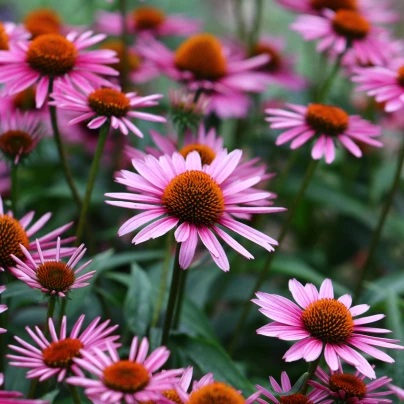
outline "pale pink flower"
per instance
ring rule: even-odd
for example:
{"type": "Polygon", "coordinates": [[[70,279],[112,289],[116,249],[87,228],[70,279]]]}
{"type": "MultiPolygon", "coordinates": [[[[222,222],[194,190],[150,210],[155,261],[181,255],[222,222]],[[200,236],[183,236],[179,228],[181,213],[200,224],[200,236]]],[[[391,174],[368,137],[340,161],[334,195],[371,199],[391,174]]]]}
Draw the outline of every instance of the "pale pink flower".
{"type": "MultiPolygon", "coordinates": [[[[23,397],[23,393],[15,391],[0,390],[0,403],[3,404],[49,404],[49,401],[37,399],[25,399],[21,397],[23,397]]],[[[2,386],[4,383],[4,374],[0,373],[0,385],[2,386]]]]}
{"type": "Polygon", "coordinates": [[[291,301],[281,296],[259,292],[256,293],[257,298],[252,301],[261,307],[259,311],[274,322],[266,325],[257,330],[258,334],[270,337],[276,337],[282,340],[294,341],[299,340],[285,354],[283,358],[288,362],[304,359],[308,362],[315,361],[324,352],[324,357],[328,366],[334,371],[338,370],[340,363],[340,358],[352,365],[363,374],[372,379],[376,378],[375,372],[366,359],[353,348],[355,348],[379,360],[390,363],[394,363],[394,359],[374,346],[379,346],[394,349],[404,349],[403,347],[396,344],[398,340],[382,338],[366,335],[361,333],[387,333],[391,331],[385,329],[368,327],[363,325],[378,321],[386,316],[382,314],[353,319],[369,310],[370,306],[363,304],[351,307],[352,301],[351,296],[347,294],[335,299],[331,280],[327,279],[323,282],[319,291],[314,285],[309,283],[304,286],[294,278],[289,283],[289,289],[298,305],[291,301]]]}
{"type": "Polygon", "coordinates": [[[284,208],[248,205],[252,202],[266,201],[271,197],[271,193],[262,191],[249,192],[250,188],[262,180],[260,176],[240,180],[236,177],[229,178],[235,170],[242,156],[241,150],[236,150],[230,153],[224,150],[219,153],[210,165],[202,165],[201,158],[198,152],[193,151],[184,158],[180,153],[174,153],[171,157],[165,154],[158,159],[149,155],[144,159],[131,161],[139,174],[123,170],[116,181],[128,187],[133,192],[127,193],[111,193],[105,195],[119,200],[106,202],[111,205],[144,211],[125,222],[118,231],[119,237],[127,234],[152,221],[131,240],[135,245],[161,236],[178,226],[175,232],[175,240],[181,244],[179,256],[179,263],[182,269],[188,268],[194,256],[199,237],[221,270],[228,271],[230,267],[226,253],[216,237],[214,232],[226,243],[248,259],[253,259],[252,255],[225,231],[221,227],[231,230],[272,252],[277,242],[266,235],[236,220],[231,216],[238,214],[272,213],[284,211],[284,208]]]}
{"type": "Polygon", "coordinates": [[[399,399],[400,401],[404,400],[404,389],[395,385],[391,384],[388,385],[388,386],[392,391],[399,399]]]}
{"type": "Polygon", "coordinates": [[[34,331],[27,326],[26,330],[31,337],[35,342],[37,346],[31,345],[21,338],[17,336],[13,337],[22,346],[8,345],[13,350],[22,356],[10,354],[6,357],[14,361],[8,363],[12,366],[32,369],[27,372],[26,378],[39,378],[39,381],[43,381],[57,375],[58,382],[62,382],[67,376],[70,371],[77,373],[81,373],[77,364],[73,361],[82,355],[94,352],[102,352],[107,350],[107,345],[113,344],[120,337],[110,335],[115,331],[118,326],[109,326],[110,319],[100,324],[100,316],[95,319],[81,332],[85,316],[81,315],[73,327],[69,335],[67,335],[67,323],[66,316],[63,317],[59,334],[56,331],[53,321],[50,317],[48,322],[51,339],[50,341],[46,338],[41,330],[36,326],[34,331]]]}
{"type": "Polygon", "coordinates": [[[307,106],[291,104],[285,104],[291,111],[284,109],[276,109],[270,108],[265,111],[270,115],[265,120],[269,122],[272,129],[287,129],[276,139],[276,145],[280,145],[292,141],[290,148],[295,149],[299,148],[310,140],[316,139],[311,154],[313,159],[317,160],[325,156],[326,163],[329,164],[333,162],[335,158],[335,142],[340,144],[356,157],[362,157],[362,151],[355,142],[361,142],[376,147],[383,147],[382,143],[376,139],[380,134],[381,128],[367,121],[356,115],[349,116],[345,111],[340,108],[334,106],[321,104],[311,104],[307,106]]]}

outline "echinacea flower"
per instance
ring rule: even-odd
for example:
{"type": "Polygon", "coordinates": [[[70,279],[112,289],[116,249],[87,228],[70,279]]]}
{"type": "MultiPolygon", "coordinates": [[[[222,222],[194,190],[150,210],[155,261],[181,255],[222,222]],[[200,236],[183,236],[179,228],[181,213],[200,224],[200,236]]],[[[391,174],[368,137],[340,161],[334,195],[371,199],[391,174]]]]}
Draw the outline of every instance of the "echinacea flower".
{"type": "MultiPolygon", "coordinates": [[[[310,394],[304,395],[300,393],[288,394],[292,388],[291,382],[289,377],[284,370],[281,375],[281,384],[280,386],[272,376],[268,377],[272,388],[274,392],[280,394],[279,400],[276,398],[273,393],[261,386],[256,384],[256,386],[260,395],[263,395],[270,400],[273,404],[314,404],[319,402],[328,395],[321,391],[314,390],[309,393],[310,394]]],[[[261,404],[269,404],[263,399],[257,398],[257,402],[261,404]]]]}
{"type": "Polygon", "coordinates": [[[16,24],[12,22],[0,22],[0,50],[9,50],[11,45],[12,46],[18,42],[27,40],[30,38],[30,34],[25,30],[23,26],[16,24]]]}
{"type": "Polygon", "coordinates": [[[328,375],[321,367],[317,367],[315,374],[322,383],[312,380],[308,382],[314,388],[313,392],[326,392],[325,400],[322,401],[321,404],[331,404],[335,402],[354,404],[388,404],[393,401],[382,397],[393,394],[393,391],[375,391],[391,382],[393,380],[385,376],[378,378],[367,384],[364,382],[366,375],[361,375],[359,371],[356,371],[355,374],[344,373],[341,364],[337,371],[331,371],[328,375]]]}
{"type": "Polygon", "coordinates": [[[285,104],[292,111],[281,109],[267,109],[266,111],[270,116],[265,120],[269,122],[272,129],[288,129],[276,139],[276,145],[281,145],[287,142],[292,141],[290,148],[297,149],[310,140],[314,138],[315,142],[311,154],[313,159],[317,160],[325,156],[325,161],[329,164],[333,162],[335,157],[335,142],[339,143],[349,151],[353,155],[358,158],[362,156],[362,151],[355,142],[359,142],[381,148],[383,144],[374,138],[380,136],[380,127],[376,126],[356,115],[349,116],[343,109],[334,106],[321,104],[311,104],[307,106],[291,104],[285,104]]]}
{"type": "Polygon", "coordinates": [[[112,344],[120,337],[110,335],[115,331],[118,326],[109,326],[110,319],[100,324],[100,316],[95,319],[81,332],[85,316],[81,315],[73,327],[68,337],[67,334],[67,323],[66,316],[63,317],[59,334],[57,334],[52,318],[48,320],[51,339],[50,342],[38,327],[35,327],[35,332],[27,326],[26,330],[31,337],[35,342],[37,346],[31,345],[21,338],[17,336],[13,337],[22,346],[8,345],[12,350],[22,355],[7,354],[7,358],[14,360],[8,364],[12,366],[32,369],[27,372],[27,378],[39,378],[40,382],[57,375],[58,382],[63,381],[71,370],[73,373],[80,372],[77,365],[74,360],[85,353],[106,351],[108,344],[112,344]]]}
{"type": "Polygon", "coordinates": [[[73,385],[83,387],[87,396],[92,400],[106,400],[111,403],[120,403],[125,402],[129,404],[154,400],[160,398],[160,392],[172,389],[178,380],[178,376],[183,373],[183,369],[178,369],[162,371],[157,371],[167,362],[171,352],[164,346],[157,348],[148,356],[149,343],[146,337],[139,341],[138,337],[134,337],[131,344],[128,359],[120,359],[117,349],[111,344],[107,343],[108,356],[95,347],[94,352],[81,351],[81,358],[76,357],[74,361],[77,366],[93,375],[98,379],[87,378],[84,374],[67,378],[67,382],[73,385]]]}
{"type": "Polygon", "coordinates": [[[40,243],[37,240],[37,251],[40,261],[36,263],[31,255],[25,247],[21,244],[21,249],[25,257],[25,262],[11,254],[17,265],[10,268],[10,272],[29,286],[34,289],[38,289],[48,295],[55,295],[61,297],[65,297],[72,289],[81,288],[89,285],[86,282],[90,279],[96,271],[90,271],[78,277],[76,276],[91,263],[91,260],[80,266],[78,269],[74,270],[87,250],[83,244],[74,251],[67,263],[60,260],[60,238],[58,238],[55,255],[54,259],[44,259],[43,257],[40,243]]]}
{"type": "Polygon", "coordinates": [[[52,99],[51,104],[67,111],[75,112],[78,115],[68,123],[71,124],[76,124],[89,119],[88,127],[91,129],[96,129],[100,127],[109,119],[111,120],[111,125],[114,129],[118,129],[126,136],[130,131],[139,137],[143,137],[142,133],[136,125],[130,120],[133,118],[156,122],[166,122],[165,117],[136,110],[139,108],[145,108],[157,105],[157,100],[164,96],[158,94],[141,97],[134,93],[123,93],[117,89],[109,88],[85,89],[81,92],[77,90],[72,86],[64,84],[60,86],[60,91],[52,93],[52,99]]]}
{"type": "MultiPolygon", "coordinates": [[[[130,34],[134,35],[159,37],[176,36],[187,36],[200,31],[201,25],[200,21],[188,18],[181,15],[170,15],[166,14],[159,8],[147,6],[142,6],[137,8],[127,15],[126,22],[130,34]]],[[[119,12],[113,12],[99,11],[96,16],[97,29],[110,35],[116,36],[120,36],[122,29],[122,18],[119,12]]]]}
{"type": "Polygon", "coordinates": [[[362,325],[378,321],[386,316],[382,314],[353,319],[369,310],[370,306],[363,304],[351,307],[352,301],[351,296],[347,294],[335,299],[331,280],[327,279],[322,283],[319,292],[314,285],[309,283],[304,286],[294,278],[289,283],[289,289],[298,305],[281,296],[259,292],[256,293],[257,298],[252,301],[261,307],[259,311],[267,317],[275,321],[257,330],[258,334],[270,337],[276,337],[282,340],[299,341],[286,352],[283,358],[288,362],[304,359],[308,362],[314,361],[324,352],[324,357],[328,366],[334,371],[338,370],[340,363],[339,358],[356,367],[356,369],[366,376],[372,379],[376,377],[374,370],[366,359],[353,348],[360,350],[371,356],[384,362],[393,363],[393,358],[376,348],[378,346],[394,349],[404,349],[404,347],[395,344],[400,341],[371,336],[361,333],[387,333],[391,331],[362,325]]]}
{"type": "Polygon", "coordinates": [[[23,22],[26,29],[32,36],[34,38],[44,34],[63,34],[63,27],[61,18],[59,14],[54,10],[50,8],[38,8],[34,9],[25,15],[23,22]]]}
{"type": "MultiPolygon", "coordinates": [[[[49,212],[42,216],[41,218],[31,225],[35,212],[32,211],[28,213],[19,220],[14,217],[12,211],[4,212],[3,203],[0,195],[0,233],[2,237],[0,247],[0,270],[4,270],[16,264],[11,256],[13,255],[23,261],[25,256],[20,247],[22,244],[28,251],[35,251],[36,245],[36,241],[31,241],[33,236],[42,229],[52,216],[49,212]]],[[[72,223],[68,223],[39,238],[38,240],[42,247],[47,249],[41,252],[44,258],[48,258],[54,255],[54,248],[56,245],[56,238],[62,235],[68,229],[72,226],[72,223]]],[[[60,248],[60,256],[64,257],[74,252],[75,248],[60,248]]],[[[69,243],[75,237],[62,240],[62,244],[69,243]]],[[[33,259],[38,260],[39,256],[37,252],[32,254],[33,259]]]]}
{"type": "Polygon", "coordinates": [[[402,58],[391,60],[388,66],[384,67],[378,67],[358,68],[354,69],[355,76],[351,79],[360,85],[355,89],[358,91],[365,91],[369,96],[373,96],[377,102],[384,103],[384,108],[386,112],[394,112],[400,110],[404,107],[404,59],[402,58]]]}
{"type": "Polygon", "coordinates": [[[17,110],[17,111],[10,111],[6,114],[2,113],[0,120],[0,156],[2,155],[14,164],[16,164],[30,155],[39,142],[46,134],[46,129],[41,122],[40,117],[30,112],[23,113],[17,110]]]}
{"type": "Polygon", "coordinates": [[[202,166],[201,156],[195,150],[185,157],[176,152],[172,156],[164,155],[158,159],[149,155],[144,159],[131,161],[139,174],[122,170],[116,181],[130,188],[131,193],[111,193],[105,195],[120,201],[106,201],[111,205],[144,211],[125,222],[117,232],[121,237],[152,221],[133,238],[132,243],[137,244],[162,236],[177,226],[174,239],[180,244],[179,263],[184,270],[190,266],[199,238],[209,251],[215,263],[224,271],[229,271],[229,262],[225,252],[214,232],[227,244],[249,260],[254,257],[222,228],[231,230],[272,252],[277,242],[268,236],[236,220],[231,216],[238,214],[271,213],[284,211],[284,208],[260,206],[249,206],[248,202],[267,201],[271,194],[263,191],[249,192],[250,188],[260,181],[261,177],[257,176],[242,180],[236,177],[229,178],[236,168],[242,156],[242,150],[236,150],[230,153],[223,149],[216,157],[211,164],[202,166]]]}
{"type": "Polygon", "coordinates": [[[0,51],[0,82],[4,84],[6,94],[11,95],[20,92],[36,83],[36,105],[39,109],[44,103],[48,93],[50,80],[54,80],[56,89],[60,82],[70,81],[84,89],[91,88],[90,83],[94,85],[110,87],[111,83],[100,75],[114,76],[120,74],[106,64],[118,62],[115,56],[115,52],[110,50],[84,50],[102,41],[107,36],[103,34],[93,35],[92,31],[88,31],[81,34],[74,32],[69,33],[66,37],[58,34],[47,34],[41,35],[28,42],[19,42],[8,51],[0,51]]]}
{"type": "MultiPolygon", "coordinates": [[[[3,404],[49,404],[49,401],[45,400],[35,399],[25,399],[21,397],[23,397],[23,393],[15,391],[0,390],[0,402],[3,404]]],[[[4,382],[4,374],[0,373],[0,386],[3,386],[4,382]]]]}
{"type": "Polygon", "coordinates": [[[209,96],[208,112],[213,112],[222,118],[245,116],[248,110],[249,102],[247,92],[254,92],[259,93],[265,91],[268,83],[267,75],[255,70],[270,60],[269,55],[261,55],[243,60],[230,57],[227,53],[225,48],[217,38],[209,33],[195,35],[187,39],[173,52],[161,43],[153,40],[145,41],[138,45],[138,50],[143,56],[151,61],[166,75],[170,78],[184,84],[192,92],[202,92],[209,96]]]}
{"type": "Polygon", "coordinates": [[[302,35],[303,39],[307,41],[318,40],[317,48],[318,52],[331,51],[331,54],[346,55],[356,60],[363,65],[367,64],[380,65],[387,61],[390,55],[390,48],[385,46],[384,35],[385,31],[381,28],[374,25],[363,15],[356,11],[347,9],[339,9],[338,11],[326,10],[321,16],[309,15],[302,15],[298,17],[295,22],[291,25],[291,29],[302,35]]]}

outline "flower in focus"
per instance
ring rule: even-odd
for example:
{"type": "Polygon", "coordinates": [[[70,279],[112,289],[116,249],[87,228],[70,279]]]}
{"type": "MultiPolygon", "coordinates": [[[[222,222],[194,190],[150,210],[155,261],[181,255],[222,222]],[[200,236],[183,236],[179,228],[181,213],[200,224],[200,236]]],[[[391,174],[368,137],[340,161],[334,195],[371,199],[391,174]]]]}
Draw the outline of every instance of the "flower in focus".
{"type": "Polygon", "coordinates": [[[30,38],[30,34],[25,30],[23,26],[16,24],[12,22],[0,22],[0,50],[4,51],[9,50],[11,46],[15,45],[17,42],[27,40],[30,38]]]}
{"type": "Polygon", "coordinates": [[[209,96],[208,112],[215,112],[220,118],[243,117],[247,114],[249,103],[249,98],[246,92],[255,92],[259,93],[265,91],[268,83],[268,76],[255,70],[269,61],[269,55],[261,55],[245,60],[228,56],[225,48],[216,37],[210,34],[205,33],[192,36],[186,40],[173,52],[164,45],[154,40],[146,41],[138,45],[138,52],[151,61],[167,76],[186,85],[189,90],[194,92],[201,91],[209,96]]]}
{"type": "Polygon", "coordinates": [[[88,272],[78,277],[76,276],[87,267],[91,262],[91,260],[82,265],[77,270],[73,270],[87,251],[83,244],[75,250],[67,263],[60,260],[60,238],[58,238],[54,260],[44,260],[40,244],[37,240],[37,251],[40,258],[40,262],[35,262],[31,255],[23,245],[20,245],[26,260],[25,262],[11,254],[17,264],[16,267],[11,267],[10,272],[29,286],[34,289],[39,289],[44,293],[50,295],[55,295],[61,297],[66,297],[67,293],[74,289],[89,286],[85,282],[92,278],[95,271],[88,272]]]}
{"type": "Polygon", "coordinates": [[[328,50],[339,55],[345,55],[358,61],[359,64],[365,65],[367,64],[380,65],[386,62],[390,55],[390,47],[386,46],[385,39],[384,30],[375,26],[359,12],[347,9],[341,9],[335,12],[331,10],[325,10],[322,16],[308,15],[299,16],[295,22],[291,25],[291,29],[301,34],[304,40],[309,41],[316,40],[320,40],[317,46],[317,51],[322,52],[328,50]]]}
{"type": "Polygon", "coordinates": [[[357,404],[387,404],[393,401],[381,397],[388,395],[392,395],[393,391],[374,392],[376,390],[386,385],[393,380],[385,376],[378,378],[367,384],[364,382],[365,376],[358,371],[354,374],[344,373],[340,365],[337,371],[332,371],[328,374],[318,366],[315,374],[322,383],[314,381],[309,381],[309,384],[314,388],[313,392],[326,392],[326,400],[322,401],[322,404],[330,404],[336,401],[339,402],[357,404]]]}
{"type": "MultiPolygon", "coordinates": [[[[49,404],[50,402],[46,400],[32,399],[26,399],[20,397],[23,397],[23,393],[15,391],[10,391],[0,390],[0,402],[3,404],[49,404]]],[[[4,382],[4,376],[1,372],[0,375],[0,386],[3,386],[4,382]]]]}
{"type": "Polygon", "coordinates": [[[62,22],[61,18],[55,10],[48,8],[37,8],[28,13],[24,18],[24,24],[26,29],[32,36],[34,38],[44,34],[63,34],[63,29],[62,22]]]}
{"type": "Polygon", "coordinates": [[[115,129],[119,129],[123,134],[127,135],[130,131],[139,137],[143,137],[142,133],[136,125],[132,123],[130,119],[133,118],[156,122],[166,122],[166,119],[158,115],[137,111],[134,108],[145,108],[157,105],[157,100],[164,96],[158,94],[142,97],[136,95],[136,93],[124,93],[116,89],[111,88],[83,89],[83,92],[78,91],[73,86],[61,84],[60,90],[51,94],[53,101],[49,102],[61,109],[77,113],[77,117],[71,120],[69,124],[73,125],[89,119],[88,127],[91,129],[96,129],[100,127],[109,119],[111,120],[111,126],[115,129]]]}
{"type": "Polygon", "coordinates": [[[356,90],[359,91],[365,91],[369,96],[373,96],[377,102],[384,103],[384,108],[386,112],[394,112],[400,110],[404,107],[404,58],[391,60],[388,67],[378,67],[358,68],[354,69],[355,75],[351,80],[359,84],[356,90]]]}
{"type": "Polygon", "coordinates": [[[170,370],[157,372],[165,364],[171,352],[164,346],[158,348],[148,355],[149,345],[147,338],[143,338],[139,343],[138,337],[134,337],[132,341],[128,359],[120,359],[116,348],[111,344],[107,342],[107,348],[109,355],[103,354],[97,347],[93,352],[81,351],[81,358],[76,357],[73,362],[96,377],[96,380],[87,378],[82,374],[78,376],[68,377],[67,382],[73,385],[83,387],[87,396],[92,400],[107,400],[113,403],[120,403],[124,401],[129,404],[139,402],[143,402],[160,398],[160,392],[172,389],[178,380],[178,376],[183,373],[183,369],[170,370]]]}
{"type": "Polygon", "coordinates": [[[35,326],[35,332],[26,326],[26,330],[37,345],[37,347],[28,343],[18,336],[13,337],[22,346],[8,345],[12,350],[17,352],[23,356],[10,354],[6,356],[14,361],[9,364],[13,366],[32,369],[27,372],[27,378],[39,378],[40,382],[57,375],[58,382],[63,381],[70,371],[76,373],[80,371],[74,359],[93,351],[102,352],[106,350],[108,344],[112,344],[120,336],[111,336],[118,326],[109,326],[110,319],[100,324],[100,316],[93,320],[84,331],[80,332],[85,318],[82,314],[73,327],[68,337],[67,334],[67,321],[65,315],[62,321],[59,336],[57,333],[52,319],[50,318],[48,322],[50,331],[51,341],[47,339],[39,328],[35,326]]]}
{"type": "MultiPolygon", "coordinates": [[[[0,233],[1,237],[0,252],[0,270],[4,270],[16,264],[11,256],[11,254],[23,261],[25,256],[19,245],[23,245],[28,251],[34,251],[36,246],[36,242],[30,240],[38,231],[42,229],[49,220],[52,214],[48,212],[30,226],[32,222],[35,212],[31,211],[19,220],[14,217],[12,211],[5,213],[1,196],[0,197],[0,233]]],[[[54,230],[38,239],[38,242],[47,250],[42,251],[42,256],[46,259],[54,255],[54,248],[57,243],[55,239],[72,226],[72,222],[54,230]]],[[[69,255],[76,250],[73,248],[60,248],[60,256],[64,257],[69,255]]],[[[73,241],[75,237],[71,237],[60,241],[63,244],[73,241]]],[[[39,256],[37,252],[32,255],[34,260],[38,260],[39,256]]]]}
{"type": "Polygon", "coordinates": [[[337,141],[351,153],[358,158],[362,156],[362,151],[354,141],[371,145],[377,147],[383,147],[382,143],[374,138],[380,136],[380,127],[374,125],[358,116],[354,115],[349,116],[345,111],[340,108],[334,106],[321,104],[311,104],[307,106],[291,104],[286,105],[291,111],[280,109],[267,109],[266,111],[270,116],[265,120],[269,122],[272,129],[288,129],[276,139],[276,145],[281,145],[292,140],[290,148],[295,149],[300,147],[311,139],[316,138],[311,154],[313,159],[319,160],[325,155],[325,161],[329,164],[333,162],[335,157],[335,145],[334,141],[337,141]]]}
{"type": "Polygon", "coordinates": [[[81,34],[74,32],[69,33],[66,37],[58,34],[47,34],[41,35],[28,42],[19,42],[11,49],[7,51],[0,51],[0,82],[6,85],[5,90],[8,95],[15,94],[37,83],[36,94],[36,105],[39,109],[44,103],[48,93],[49,84],[51,79],[55,81],[56,88],[62,82],[69,80],[83,89],[91,88],[90,83],[101,86],[111,86],[110,82],[99,75],[107,75],[114,76],[120,74],[106,64],[118,62],[115,56],[115,52],[110,50],[98,50],[84,51],[88,48],[102,41],[107,36],[103,34],[93,35],[92,31],[88,31],[81,34]]]}
{"type": "MultiPolygon", "coordinates": [[[[280,396],[279,400],[268,390],[263,387],[259,385],[256,385],[259,393],[264,395],[267,398],[274,404],[312,404],[320,402],[320,401],[328,395],[322,391],[313,390],[309,394],[305,395],[299,393],[291,394],[287,394],[292,388],[292,386],[289,377],[284,370],[281,375],[281,385],[278,384],[275,379],[271,376],[269,380],[273,390],[279,394],[284,394],[280,396]]],[[[261,404],[266,404],[268,402],[258,397],[257,401],[261,404]]]]}
{"type": "Polygon", "coordinates": [[[174,153],[171,157],[165,154],[158,159],[149,155],[144,159],[131,161],[138,174],[122,170],[116,181],[130,188],[132,193],[111,193],[105,195],[120,201],[106,201],[111,205],[144,211],[125,222],[118,231],[119,237],[127,234],[152,221],[133,238],[132,243],[137,244],[162,236],[177,226],[174,239],[181,244],[179,256],[179,264],[184,270],[190,266],[199,238],[209,251],[215,263],[224,271],[228,271],[230,267],[226,253],[214,233],[235,250],[248,259],[254,257],[221,227],[231,230],[272,252],[277,242],[266,235],[236,220],[232,216],[239,214],[272,213],[284,211],[284,208],[261,206],[252,206],[248,203],[261,201],[266,202],[273,194],[262,191],[249,192],[251,188],[262,179],[258,176],[242,179],[232,176],[243,154],[239,149],[229,153],[224,149],[216,157],[211,164],[202,166],[202,161],[199,152],[193,151],[184,158],[180,153],[174,153]]]}
{"type": "Polygon", "coordinates": [[[18,111],[12,112],[11,111],[6,115],[2,116],[0,120],[0,154],[11,161],[15,165],[30,155],[41,139],[46,134],[46,130],[38,116],[29,112],[23,113],[18,111]]]}
{"type": "MultiPolygon", "coordinates": [[[[201,25],[200,21],[188,18],[181,15],[168,15],[158,8],[147,6],[142,6],[137,8],[127,15],[127,24],[130,34],[135,35],[159,37],[176,36],[187,36],[200,31],[201,25]]],[[[116,36],[120,36],[122,29],[122,20],[121,15],[117,12],[111,12],[101,11],[97,13],[97,29],[110,35],[116,36]]]]}
{"type": "Polygon", "coordinates": [[[366,376],[372,379],[376,377],[374,370],[366,359],[350,346],[358,349],[375,358],[390,363],[394,363],[393,358],[376,348],[378,346],[394,349],[404,349],[404,348],[396,344],[398,340],[375,337],[362,334],[362,332],[373,333],[389,333],[389,330],[368,327],[362,325],[378,321],[386,316],[382,314],[353,319],[369,310],[370,306],[363,304],[351,307],[352,299],[348,294],[341,296],[338,300],[334,299],[334,294],[331,280],[327,279],[323,282],[319,291],[314,285],[309,283],[304,286],[295,279],[291,279],[289,283],[289,289],[298,305],[281,296],[259,292],[253,302],[261,307],[259,311],[274,322],[264,326],[257,330],[258,334],[270,337],[276,337],[282,340],[299,341],[286,352],[283,358],[289,363],[304,358],[308,363],[316,360],[322,353],[323,349],[326,362],[332,371],[338,370],[340,364],[339,358],[356,367],[356,369],[366,376]]]}

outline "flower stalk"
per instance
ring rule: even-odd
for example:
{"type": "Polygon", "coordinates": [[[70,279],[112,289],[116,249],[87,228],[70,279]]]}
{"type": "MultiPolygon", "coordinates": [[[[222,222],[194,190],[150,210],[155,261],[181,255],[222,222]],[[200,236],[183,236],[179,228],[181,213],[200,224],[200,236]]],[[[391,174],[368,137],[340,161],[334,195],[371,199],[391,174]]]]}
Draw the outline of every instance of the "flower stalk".
{"type": "Polygon", "coordinates": [[[12,210],[15,216],[17,214],[17,210],[18,188],[18,165],[14,161],[11,165],[11,198],[12,210]]]}

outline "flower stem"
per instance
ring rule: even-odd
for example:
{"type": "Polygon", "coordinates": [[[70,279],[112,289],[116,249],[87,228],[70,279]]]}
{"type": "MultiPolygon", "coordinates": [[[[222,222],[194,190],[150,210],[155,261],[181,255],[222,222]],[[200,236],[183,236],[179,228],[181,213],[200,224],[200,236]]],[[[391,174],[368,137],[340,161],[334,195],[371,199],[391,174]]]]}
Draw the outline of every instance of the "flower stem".
{"type": "Polygon", "coordinates": [[[11,192],[11,196],[12,210],[14,215],[18,214],[17,213],[17,209],[18,189],[18,178],[17,174],[18,168],[18,164],[12,163],[11,168],[11,188],[12,186],[11,192]]]}
{"type": "Polygon", "coordinates": [[[62,323],[63,318],[66,312],[67,304],[67,297],[63,298],[62,300],[59,315],[59,323],[58,321],[59,327],[60,327],[62,323]]]}
{"type": "Polygon", "coordinates": [[[322,357],[322,356],[323,350],[322,352],[318,357],[317,359],[309,363],[308,372],[307,370],[308,376],[301,388],[299,392],[301,394],[306,395],[308,390],[309,386],[308,382],[312,379],[315,374],[315,370],[316,371],[322,357]]]}
{"type": "Polygon", "coordinates": [[[186,288],[186,284],[188,272],[189,271],[183,270],[180,275],[178,297],[175,311],[174,320],[174,329],[178,329],[180,322],[182,309],[185,295],[186,288]]]}
{"type": "Polygon", "coordinates": [[[128,76],[129,72],[129,68],[128,45],[128,28],[126,19],[127,11],[127,0],[119,0],[119,9],[121,17],[122,23],[121,39],[122,45],[122,55],[121,60],[122,66],[122,70],[120,73],[121,86],[123,91],[125,92],[128,90],[129,84],[128,76]]]}
{"type": "Polygon", "coordinates": [[[399,186],[401,174],[404,164],[404,140],[399,151],[394,179],[386,201],[381,212],[376,228],[372,235],[371,241],[367,258],[360,276],[354,295],[353,301],[356,302],[363,288],[363,284],[367,277],[372,266],[379,242],[381,238],[385,222],[394,200],[394,197],[399,186]]]}
{"type": "Polygon", "coordinates": [[[239,40],[243,41],[245,38],[246,32],[245,25],[243,17],[243,0],[233,0],[234,5],[233,9],[234,9],[235,16],[235,20],[237,25],[237,29],[239,40]]]}
{"type": "Polygon", "coordinates": [[[76,236],[76,244],[79,245],[82,237],[86,222],[87,214],[91,200],[92,193],[99,168],[99,165],[103,152],[107,137],[109,132],[110,124],[108,119],[101,128],[99,134],[98,142],[97,146],[91,167],[89,179],[87,185],[85,196],[82,207],[79,220],[76,236]]]}
{"type": "Polygon", "coordinates": [[[80,396],[76,387],[70,384],[69,383],[69,388],[71,395],[72,398],[74,403],[77,404],[81,404],[81,401],[80,396]]]}
{"type": "Polygon", "coordinates": [[[339,54],[331,71],[326,80],[319,90],[317,98],[317,102],[321,103],[325,101],[327,96],[331,89],[333,83],[340,69],[342,60],[346,52],[347,51],[344,52],[339,54]]]}
{"type": "Polygon", "coordinates": [[[299,191],[290,210],[288,211],[288,215],[285,222],[282,227],[278,239],[278,246],[275,252],[274,252],[269,255],[265,264],[261,271],[252,291],[244,306],[243,310],[234,332],[233,337],[229,345],[229,352],[232,353],[235,348],[239,338],[242,332],[250,310],[251,308],[250,300],[253,299],[255,294],[260,288],[267,277],[271,267],[272,262],[277,253],[280,249],[283,241],[292,223],[293,218],[311,180],[319,161],[317,160],[312,160],[309,165],[299,191]]]}
{"type": "Polygon", "coordinates": [[[178,293],[179,285],[179,280],[182,269],[180,267],[179,263],[179,259],[180,243],[177,243],[176,251],[173,268],[172,278],[169,297],[167,307],[163,329],[162,340],[161,345],[167,345],[169,338],[171,327],[173,320],[175,307],[178,293]]]}
{"type": "MultiPolygon", "coordinates": [[[[51,117],[51,122],[54,134],[55,141],[58,149],[60,161],[66,178],[67,183],[70,188],[73,198],[79,209],[81,206],[81,200],[79,194],[75,185],[72,173],[67,162],[66,152],[64,148],[58,126],[57,119],[56,107],[50,104],[49,109],[51,117]]],[[[51,79],[49,83],[49,96],[53,91],[53,80],[51,79]]]]}
{"type": "Polygon", "coordinates": [[[252,52],[254,46],[257,42],[259,38],[260,31],[263,15],[264,14],[263,9],[263,0],[256,0],[255,3],[255,12],[253,21],[253,25],[250,34],[248,46],[249,47],[249,51],[252,52]]]}

